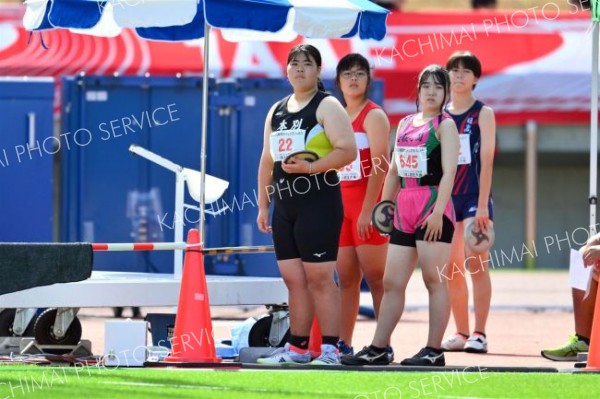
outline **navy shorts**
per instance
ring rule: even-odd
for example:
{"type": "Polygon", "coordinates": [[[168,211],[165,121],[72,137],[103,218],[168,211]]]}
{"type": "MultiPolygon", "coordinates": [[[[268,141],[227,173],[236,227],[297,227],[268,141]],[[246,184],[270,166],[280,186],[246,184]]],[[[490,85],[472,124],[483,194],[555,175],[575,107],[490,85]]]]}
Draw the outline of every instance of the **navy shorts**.
{"type": "MultiPolygon", "coordinates": [[[[478,204],[479,194],[463,194],[459,195],[453,195],[452,198],[453,203],[456,217],[456,222],[460,222],[468,218],[474,217],[476,213],[478,204]]],[[[493,222],[493,200],[490,195],[488,206],[489,217],[493,222]]]]}

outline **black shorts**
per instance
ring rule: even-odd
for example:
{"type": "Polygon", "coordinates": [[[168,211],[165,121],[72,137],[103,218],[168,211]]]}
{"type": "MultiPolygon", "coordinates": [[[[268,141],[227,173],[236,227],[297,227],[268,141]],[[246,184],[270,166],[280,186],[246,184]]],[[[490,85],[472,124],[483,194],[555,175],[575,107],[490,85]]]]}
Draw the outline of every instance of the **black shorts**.
{"type": "MultiPolygon", "coordinates": [[[[424,241],[425,234],[425,230],[419,226],[416,229],[415,233],[405,233],[394,228],[391,234],[390,240],[390,244],[404,246],[416,247],[416,241],[424,241]]],[[[443,224],[441,238],[436,241],[438,242],[451,243],[455,228],[454,224],[445,214],[443,217],[443,224]]]]}
{"type": "MultiPolygon", "coordinates": [[[[277,260],[283,260],[300,258],[303,262],[323,263],[337,260],[340,233],[343,219],[343,209],[341,193],[339,185],[319,184],[324,182],[321,178],[316,178],[320,181],[311,180],[311,187],[306,186],[298,190],[277,190],[273,196],[274,206],[272,223],[274,248],[277,260]],[[280,191],[283,195],[277,195],[280,191]]],[[[312,179],[319,175],[312,175],[312,179]]],[[[274,182],[275,186],[280,182],[274,182]]]]}

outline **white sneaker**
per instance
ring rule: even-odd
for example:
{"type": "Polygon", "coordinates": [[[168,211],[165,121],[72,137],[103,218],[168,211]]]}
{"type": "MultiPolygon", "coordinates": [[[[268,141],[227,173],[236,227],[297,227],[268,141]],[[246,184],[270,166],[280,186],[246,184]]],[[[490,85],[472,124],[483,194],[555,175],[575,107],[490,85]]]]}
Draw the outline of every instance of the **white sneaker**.
{"type": "Polygon", "coordinates": [[[269,355],[269,356],[257,359],[257,363],[260,364],[274,365],[281,364],[306,364],[310,362],[311,358],[310,353],[308,350],[304,353],[298,353],[294,351],[290,350],[290,344],[287,342],[283,348],[279,348],[269,355]]]}
{"type": "Polygon", "coordinates": [[[341,365],[340,357],[338,349],[332,345],[323,344],[321,347],[321,355],[319,356],[311,362],[311,365],[325,365],[329,366],[334,365],[341,365]]]}
{"type": "Polygon", "coordinates": [[[441,347],[444,351],[451,352],[465,351],[465,344],[467,343],[467,339],[461,333],[457,333],[448,337],[442,342],[441,347]]]}
{"type": "Polygon", "coordinates": [[[478,334],[472,334],[467,341],[464,347],[464,351],[470,353],[487,353],[488,349],[487,348],[487,340],[485,336],[478,334]]]}

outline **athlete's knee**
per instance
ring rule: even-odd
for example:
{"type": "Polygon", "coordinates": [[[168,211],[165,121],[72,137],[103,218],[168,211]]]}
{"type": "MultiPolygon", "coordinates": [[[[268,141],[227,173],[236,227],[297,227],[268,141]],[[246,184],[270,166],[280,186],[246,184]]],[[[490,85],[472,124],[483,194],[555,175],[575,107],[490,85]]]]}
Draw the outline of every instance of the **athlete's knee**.
{"type": "Polygon", "coordinates": [[[479,254],[476,255],[476,259],[472,262],[477,270],[481,270],[482,273],[489,273],[489,267],[492,266],[493,268],[493,261],[488,250],[486,252],[479,254]]]}
{"type": "Polygon", "coordinates": [[[312,292],[316,292],[328,290],[335,287],[335,283],[332,276],[322,273],[313,273],[311,274],[307,274],[307,283],[308,289],[312,292]]]}
{"type": "Polygon", "coordinates": [[[461,285],[465,283],[465,277],[466,273],[465,269],[465,262],[450,260],[450,261],[440,266],[436,266],[436,278],[441,281],[446,281],[450,285],[461,285]]]}
{"type": "Polygon", "coordinates": [[[376,288],[381,288],[383,285],[383,270],[379,271],[380,270],[369,270],[362,273],[364,273],[364,277],[368,285],[371,289],[376,288]]]}
{"type": "Polygon", "coordinates": [[[396,293],[403,292],[407,289],[408,282],[395,276],[392,277],[388,275],[383,278],[383,286],[384,292],[396,293]]]}
{"type": "Polygon", "coordinates": [[[427,290],[431,292],[433,291],[444,290],[448,291],[448,286],[447,282],[443,281],[440,281],[437,277],[431,276],[423,276],[423,280],[427,290]]]}
{"type": "Polygon", "coordinates": [[[366,278],[367,284],[368,286],[370,291],[376,293],[380,292],[381,294],[384,290],[384,288],[383,279],[381,278],[382,279],[368,280],[366,278]]]}
{"type": "Polygon", "coordinates": [[[305,290],[306,288],[306,280],[297,278],[292,278],[288,277],[283,279],[285,284],[289,291],[296,291],[305,290]]]}
{"type": "Polygon", "coordinates": [[[450,282],[443,279],[439,277],[439,275],[436,270],[432,270],[422,269],[422,278],[424,282],[426,287],[428,290],[433,289],[437,289],[442,286],[447,287],[450,282]]]}
{"type": "Polygon", "coordinates": [[[340,289],[347,289],[356,288],[360,287],[360,282],[361,284],[362,277],[360,273],[355,273],[348,272],[344,273],[338,273],[338,282],[340,289]]]}

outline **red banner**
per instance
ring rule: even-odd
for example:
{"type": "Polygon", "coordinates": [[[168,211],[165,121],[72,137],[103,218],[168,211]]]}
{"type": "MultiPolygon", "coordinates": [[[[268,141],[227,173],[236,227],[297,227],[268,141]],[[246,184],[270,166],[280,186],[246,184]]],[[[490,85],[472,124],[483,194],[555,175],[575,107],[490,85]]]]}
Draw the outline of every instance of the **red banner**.
{"type": "MultiPolygon", "coordinates": [[[[541,7],[522,11],[395,13],[388,18],[388,33],[383,41],[337,40],[309,40],[320,49],[323,56],[323,77],[333,77],[338,59],[350,52],[360,52],[371,60],[375,77],[385,80],[385,98],[384,107],[394,123],[407,113],[415,112],[416,79],[420,70],[432,63],[444,64],[449,55],[457,50],[470,50],[482,60],[484,74],[475,92],[478,97],[495,109],[499,124],[520,124],[531,118],[541,123],[589,123],[591,84],[591,37],[589,30],[591,19],[588,13],[573,8],[559,13],[558,6],[549,3],[541,7]]],[[[152,75],[199,74],[203,69],[203,40],[180,43],[151,42],[138,38],[134,32],[126,30],[116,38],[104,38],[75,34],[63,29],[29,35],[21,26],[23,6],[0,7],[0,76],[61,76],[81,73],[92,74],[152,75]]],[[[211,75],[222,77],[284,77],[288,49],[295,43],[226,42],[217,30],[211,35],[209,68],[211,75]]]]}

